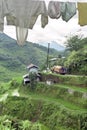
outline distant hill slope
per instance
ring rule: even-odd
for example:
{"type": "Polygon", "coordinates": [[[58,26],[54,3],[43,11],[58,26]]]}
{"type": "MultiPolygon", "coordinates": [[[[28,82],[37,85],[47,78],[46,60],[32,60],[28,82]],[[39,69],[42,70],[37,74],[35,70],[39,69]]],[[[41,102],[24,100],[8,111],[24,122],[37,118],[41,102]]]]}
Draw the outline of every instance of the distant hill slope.
{"type": "MultiPolygon", "coordinates": [[[[17,74],[22,75],[20,74],[25,73],[27,72],[26,67],[28,65],[31,63],[38,65],[39,67],[43,66],[46,62],[47,56],[47,48],[40,45],[29,42],[25,42],[27,43],[23,46],[19,46],[16,42],[17,41],[13,39],[6,35],[2,33],[0,35],[0,78],[2,81],[3,77],[6,81],[9,77],[9,79],[17,75],[17,74]]],[[[58,51],[53,50],[55,49],[50,49],[50,56],[58,56],[58,51]]]]}
{"type": "Polygon", "coordinates": [[[3,33],[0,33],[0,42],[4,41],[5,42],[14,42],[15,40],[15,42],[17,41],[7,35],[3,33]]]}
{"type": "Polygon", "coordinates": [[[50,48],[52,48],[58,51],[60,51],[60,52],[65,50],[65,47],[62,45],[61,45],[55,41],[50,41],[52,42],[39,42],[38,44],[43,46],[48,47],[48,43],[50,43],[50,48]]]}

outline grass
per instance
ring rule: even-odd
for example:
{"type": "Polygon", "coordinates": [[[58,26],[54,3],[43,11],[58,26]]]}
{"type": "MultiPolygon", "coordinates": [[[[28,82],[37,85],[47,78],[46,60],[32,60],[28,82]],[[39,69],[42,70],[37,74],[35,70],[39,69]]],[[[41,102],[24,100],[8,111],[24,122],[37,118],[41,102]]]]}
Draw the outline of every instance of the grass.
{"type": "Polygon", "coordinates": [[[62,106],[60,107],[64,107],[73,111],[74,110],[79,111],[83,111],[84,112],[87,110],[85,109],[80,106],[78,106],[73,103],[67,102],[69,101],[64,101],[63,99],[59,98],[53,98],[47,95],[42,94],[38,94],[35,92],[31,92],[27,90],[29,88],[25,86],[27,88],[23,88],[22,92],[20,89],[19,91],[20,93],[21,91],[20,96],[26,97],[30,97],[28,98],[39,100],[40,98],[43,102],[44,101],[56,104],[62,106]]]}
{"type": "Polygon", "coordinates": [[[50,79],[53,81],[56,81],[56,83],[68,85],[80,87],[85,87],[86,89],[87,85],[87,76],[81,75],[82,76],[78,75],[79,76],[75,75],[62,75],[51,73],[42,73],[42,80],[43,82],[50,79]]]}
{"type": "MultiPolygon", "coordinates": [[[[77,100],[79,103],[80,105],[77,104],[73,102],[71,102],[67,99],[68,100],[62,99],[67,96],[66,94],[66,90],[71,89],[78,93],[78,95],[79,96],[79,93],[87,93],[86,88],[80,88],[76,86],[66,85],[63,84],[49,85],[42,83],[38,83],[35,90],[31,90],[29,87],[29,85],[25,86],[22,85],[22,77],[17,78],[17,77],[13,79],[8,83],[4,83],[0,85],[0,89],[3,90],[1,94],[0,95],[1,99],[3,94],[8,94],[8,96],[7,100],[4,101],[5,108],[3,110],[5,109],[4,114],[4,115],[7,114],[15,116],[21,119],[29,119],[29,121],[32,117],[32,120],[39,119],[40,122],[41,120],[41,123],[47,126],[51,129],[50,130],[72,130],[77,130],[78,118],[79,118],[78,115],[84,116],[85,112],[86,114],[87,112],[86,108],[82,106],[81,102],[79,102],[80,100],[84,103],[84,100],[80,97],[78,97],[80,99],[78,100],[77,100]],[[15,97],[13,94],[13,92],[17,89],[20,95],[21,96],[15,97]],[[56,96],[57,92],[61,95],[56,96]],[[71,120],[72,124],[70,124],[70,122],[71,120]],[[62,95],[62,97],[59,96],[62,95]],[[60,122],[62,123],[59,123],[60,122]]],[[[85,122],[85,116],[83,120],[83,122],[85,122]]],[[[75,100],[75,97],[72,99],[75,100]]]]}
{"type": "Polygon", "coordinates": [[[67,88],[69,88],[78,92],[82,92],[82,93],[86,92],[87,94],[87,88],[84,88],[71,85],[59,84],[57,84],[58,87],[67,88]]]}
{"type": "Polygon", "coordinates": [[[16,71],[15,70],[10,70],[2,66],[0,66],[0,81],[1,83],[4,83],[4,82],[7,83],[10,82],[12,79],[18,79],[23,76],[22,75],[24,75],[25,72],[21,72],[19,73],[17,70],[16,71]],[[18,77],[19,77],[19,78],[18,77]]]}
{"type": "MultiPolygon", "coordinates": [[[[69,89],[82,93],[87,92],[86,88],[81,88],[74,86],[59,84],[55,84],[57,85],[52,86],[52,89],[51,86],[47,86],[49,87],[47,88],[46,89],[44,85],[43,88],[39,88],[42,89],[41,91],[38,92],[37,90],[31,91],[30,92],[29,86],[22,86],[22,77],[18,77],[20,78],[15,78],[11,81],[8,83],[3,84],[5,83],[3,83],[0,85],[1,87],[0,86],[1,90],[1,94],[4,94],[8,92],[10,96],[13,90],[14,91],[15,89],[19,89],[18,90],[20,94],[20,96],[32,98],[37,99],[37,100],[40,99],[44,101],[53,103],[58,104],[64,107],[66,107],[72,110],[78,110],[85,111],[86,109],[81,106],[83,105],[79,105],[79,106],[75,104],[73,103],[75,102],[69,102],[69,101],[64,99],[60,97],[53,96],[53,94],[57,95],[56,94],[55,92],[54,94],[53,91],[54,88],[54,91],[56,86],[56,93],[57,91],[57,89],[60,89],[62,91],[64,89],[65,89],[64,91],[68,89],[69,89]],[[42,91],[42,90],[44,89],[44,91],[42,91]]],[[[64,93],[63,93],[64,95],[66,94],[64,93]]],[[[39,87],[39,84],[38,85],[39,87]]]]}

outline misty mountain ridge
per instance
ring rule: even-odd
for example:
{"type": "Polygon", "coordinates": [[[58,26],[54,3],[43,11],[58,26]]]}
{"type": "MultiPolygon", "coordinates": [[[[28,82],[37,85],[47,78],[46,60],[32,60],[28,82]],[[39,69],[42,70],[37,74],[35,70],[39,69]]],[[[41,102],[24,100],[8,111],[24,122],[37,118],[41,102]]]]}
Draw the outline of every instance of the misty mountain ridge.
{"type": "Polygon", "coordinates": [[[50,43],[50,48],[52,48],[58,51],[64,51],[65,49],[66,48],[62,45],[61,45],[55,41],[50,41],[52,42],[42,42],[36,43],[43,46],[48,47],[48,43],[50,43]]]}
{"type": "MultiPolygon", "coordinates": [[[[43,42],[35,43],[33,44],[38,44],[47,48],[48,47],[48,43],[50,43],[50,48],[54,49],[58,51],[64,51],[65,49],[66,48],[62,45],[61,45],[55,41],[50,41],[52,42],[43,42]]],[[[7,35],[3,33],[0,33],[0,41],[9,42],[9,41],[12,42],[16,42],[16,40],[7,35]]]]}
{"type": "Polygon", "coordinates": [[[15,40],[15,42],[17,41],[4,33],[0,33],[0,42],[4,41],[5,42],[10,42],[8,41],[14,42],[15,40]]]}

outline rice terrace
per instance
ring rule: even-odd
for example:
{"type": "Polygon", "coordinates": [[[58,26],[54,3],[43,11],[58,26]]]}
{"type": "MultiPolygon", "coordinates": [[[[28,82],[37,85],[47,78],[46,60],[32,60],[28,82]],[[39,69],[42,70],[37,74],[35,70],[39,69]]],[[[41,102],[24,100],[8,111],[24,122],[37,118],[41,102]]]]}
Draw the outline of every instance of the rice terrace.
{"type": "Polygon", "coordinates": [[[0,0],[0,130],[87,130],[87,1],[85,0],[81,1],[81,0],[33,0],[0,0]]]}
{"type": "MultiPolygon", "coordinates": [[[[40,46],[30,43],[27,43],[26,46],[20,47],[14,42],[14,43],[13,47],[11,43],[5,43],[3,40],[0,44],[1,49],[0,54],[1,52],[0,59],[0,80],[0,130],[86,130],[87,128],[87,66],[87,62],[86,58],[87,54],[86,47],[87,49],[86,41],[87,43],[87,38],[80,40],[80,42],[84,42],[83,47],[79,48],[76,52],[74,50],[67,53],[67,51],[65,52],[57,52],[54,50],[50,50],[49,56],[47,53],[48,49],[42,46],[38,47],[40,46]],[[58,53],[60,53],[56,60],[51,60],[46,61],[46,53],[49,59],[56,59],[52,57],[58,53]],[[55,71],[51,71],[52,66],[58,66],[58,65],[62,67],[58,67],[56,68],[60,70],[55,71]],[[31,53],[30,54],[29,56],[28,52],[29,48],[34,49],[35,51],[34,50],[35,55],[31,53]],[[28,62],[31,63],[31,58],[28,57],[32,57],[32,60],[33,64],[26,65],[28,62]],[[44,54],[42,59],[40,56],[40,53],[44,54]],[[9,50],[7,45],[12,48],[9,52],[8,50],[9,50]],[[14,57],[10,54],[13,50],[14,57]],[[25,51],[26,49],[26,55],[23,55],[25,51]],[[66,58],[62,58],[64,54],[64,57],[66,54],[66,58]],[[62,66],[64,67],[64,65],[66,69],[63,69],[62,66]],[[83,51],[82,55],[80,52],[83,50],[83,51]],[[36,53],[37,51],[36,50],[38,50],[38,54],[36,53]],[[47,62],[42,62],[40,61],[45,61],[47,62]],[[40,64],[40,63],[44,63],[45,64],[40,64]],[[36,61],[39,60],[38,62],[36,61]],[[50,68],[45,68],[48,67],[50,68]]],[[[71,39],[77,38],[77,42],[78,41],[78,37],[76,36],[71,39]]]]}

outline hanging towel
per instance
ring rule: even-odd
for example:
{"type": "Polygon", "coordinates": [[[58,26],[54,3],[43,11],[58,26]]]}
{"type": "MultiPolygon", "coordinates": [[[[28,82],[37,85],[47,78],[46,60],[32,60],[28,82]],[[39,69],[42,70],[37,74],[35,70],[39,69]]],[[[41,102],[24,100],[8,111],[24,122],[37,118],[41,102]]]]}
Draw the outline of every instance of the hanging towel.
{"type": "Polygon", "coordinates": [[[59,18],[61,14],[60,7],[60,2],[56,1],[50,1],[48,5],[48,14],[50,18],[54,19],[58,19],[59,18]]]}
{"type": "Polygon", "coordinates": [[[61,2],[61,11],[62,19],[67,22],[76,14],[76,3],[72,2],[73,3],[69,2],[61,2]]]}
{"type": "Polygon", "coordinates": [[[78,13],[78,23],[82,26],[87,25],[87,3],[86,2],[82,3],[77,2],[79,3],[77,3],[78,13]]]}

